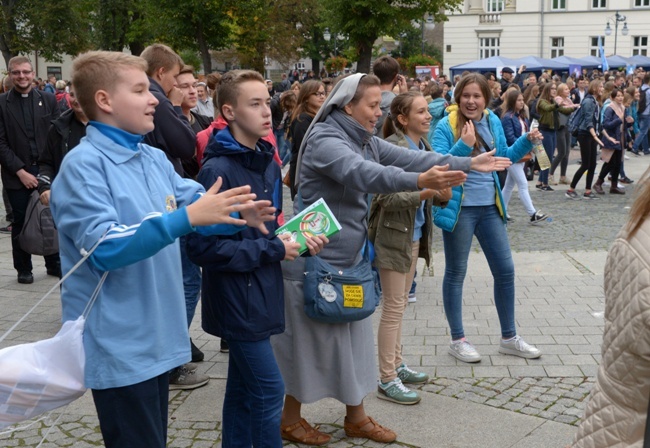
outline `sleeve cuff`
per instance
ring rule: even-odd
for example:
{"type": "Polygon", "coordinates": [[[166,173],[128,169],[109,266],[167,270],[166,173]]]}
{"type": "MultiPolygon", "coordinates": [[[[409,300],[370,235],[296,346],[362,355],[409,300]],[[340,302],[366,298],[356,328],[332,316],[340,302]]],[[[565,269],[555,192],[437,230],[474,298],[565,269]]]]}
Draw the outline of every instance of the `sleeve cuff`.
{"type": "Polygon", "coordinates": [[[186,207],[184,207],[175,211],[167,216],[167,220],[168,228],[170,235],[174,238],[178,238],[194,231],[195,229],[190,223],[186,207]]]}

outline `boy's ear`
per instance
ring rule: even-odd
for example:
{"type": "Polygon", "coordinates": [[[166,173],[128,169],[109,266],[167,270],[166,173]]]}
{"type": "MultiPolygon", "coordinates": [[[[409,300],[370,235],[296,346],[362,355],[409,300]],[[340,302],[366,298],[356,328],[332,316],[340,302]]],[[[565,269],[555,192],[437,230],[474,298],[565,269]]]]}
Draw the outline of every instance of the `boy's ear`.
{"type": "Polygon", "coordinates": [[[154,71],[154,79],[159,80],[161,80],[166,71],[165,67],[160,67],[154,71]]]}
{"type": "Polygon", "coordinates": [[[94,96],[97,107],[103,112],[108,114],[112,113],[112,108],[110,95],[107,91],[103,90],[96,91],[94,96]]]}
{"type": "Polygon", "coordinates": [[[221,112],[223,116],[226,120],[230,122],[235,120],[235,115],[233,106],[229,104],[224,104],[222,107],[221,112]]]}

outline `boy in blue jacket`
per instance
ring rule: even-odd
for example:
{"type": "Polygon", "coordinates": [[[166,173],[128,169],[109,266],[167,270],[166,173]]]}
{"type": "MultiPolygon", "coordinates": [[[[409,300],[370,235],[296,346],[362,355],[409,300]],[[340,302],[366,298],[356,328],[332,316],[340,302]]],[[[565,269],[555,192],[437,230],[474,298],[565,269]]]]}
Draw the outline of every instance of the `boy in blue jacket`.
{"type": "MultiPolygon", "coordinates": [[[[284,384],[270,344],[270,336],[284,331],[284,297],[281,260],[294,260],[298,255],[299,244],[286,237],[278,237],[273,233],[279,226],[277,220],[267,223],[268,234],[251,228],[233,235],[213,236],[189,235],[187,241],[187,250],[191,260],[203,267],[202,288],[202,326],[205,331],[228,341],[230,347],[228,377],[223,408],[222,447],[227,448],[235,446],[282,447],[280,432],[281,411],[283,406],[284,384]]],[[[272,121],[269,92],[262,76],[255,71],[237,70],[225,74],[218,89],[218,111],[229,125],[214,135],[206,149],[198,181],[204,185],[210,185],[218,178],[222,178],[226,187],[248,183],[260,199],[269,199],[280,213],[282,196],[280,167],[273,160],[273,146],[261,139],[271,131],[272,121]]],[[[312,254],[316,254],[327,240],[319,238],[307,242],[312,254]]]]}
{"type": "Polygon", "coordinates": [[[97,245],[89,260],[81,265],[64,283],[61,291],[63,320],[74,320],[81,314],[104,272],[110,271],[94,306],[87,317],[84,337],[86,386],[91,388],[106,447],[165,447],[167,429],[168,371],[191,360],[185,309],[178,238],[193,231],[209,234],[235,233],[245,224],[257,226],[261,232],[266,231],[263,221],[273,219],[275,211],[268,201],[254,201],[248,185],[217,194],[222,182],[218,181],[206,192],[197,182],[180,178],[163,152],[142,143],[143,135],[153,130],[153,117],[158,101],[150,92],[145,60],[118,52],[89,52],[74,59],[73,84],[79,103],[90,121],[86,136],[75,150],[66,156],[51,189],[51,208],[59,233],[62,268],[64,275],[92,248],[97,245]]]}

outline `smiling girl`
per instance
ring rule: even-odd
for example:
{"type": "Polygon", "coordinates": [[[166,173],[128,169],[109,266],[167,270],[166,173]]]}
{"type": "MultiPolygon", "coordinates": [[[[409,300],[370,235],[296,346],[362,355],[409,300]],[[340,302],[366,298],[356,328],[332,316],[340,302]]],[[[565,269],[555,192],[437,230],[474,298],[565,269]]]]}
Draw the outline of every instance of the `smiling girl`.
{"type": "MultiPolygon", "coordinates": [[[[447,188],[440,191],[429,189],[377,195],[373,198],[370,215],[369,234],[375,246],[376,257],[375,265],[379,270],[382,288],[382,312],[378,330],[378,346],[380,381],[377,396],[381,399],[407,405],[419,402],[421,398],[417,392],[407,388],[404,384],[420,384],[428,381],[428,375],[414,371],[402,362],[401,339],[403,314],[408,302],[408,295],[415,273],[418,257],[424,257],[428,266],[430,262],[432,233],[432,205],[442,206],[451,198],[451,189],[447,188]]],[[[409,92],[396,96],[391,103],[389,119],[384,122],[383,132],[387,142],[415,151],[432,151],[427,139],[431,118],[425,98],[418,92],[409,92]]]]}
{"type": "MultiPolygon", "coordinates": [[[[506,210],[496,174],[470,171],[464,184],[453,188],[452,198],[446,208],[437,210],[434,217],[435,224],[443,229],[444,250],[446,263],[443,284],[443,303],[451,334],[450,354],[463,362],[478,362],[482,358],[476,349],[465,337],[462,319],[463,286],[472,241],[475,234],[486,257],[494,279],[494,299],[501,327],[501,342],[498,352],[528,358],[537,358],[542,355],[538,349],[526,343],[516,332],[514,307],[515,303],[514,266],[506,228],[506,210]]],[[[484,76],[472,72],[462,78],[453,93],[457,106],[448,107],[449,115],[441,121],[435,132],[433,148],[437,153],[466,156],[496,149],[496,155],[518,161],[533,148],[530,140],[543,138],[537,129],[522,135],[509,147],[499,118],[485,107],[492,93],[484,76]]]]}

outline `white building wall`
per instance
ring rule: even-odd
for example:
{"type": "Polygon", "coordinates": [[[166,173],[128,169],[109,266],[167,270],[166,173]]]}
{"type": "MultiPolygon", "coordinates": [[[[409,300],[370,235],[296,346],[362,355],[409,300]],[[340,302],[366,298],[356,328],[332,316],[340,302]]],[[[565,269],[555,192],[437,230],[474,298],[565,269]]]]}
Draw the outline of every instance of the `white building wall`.
{"type": "Polygon", "coordinates": [[[465,0],[460,12],[448,12],[449,21],[444,26],[444,68],[447,73],[450,67],[479,59],[479,37],[500,37],[500,55],[513,58],[531,55],[551,58],[551,37],[564,37],[564,55],[582,58],[590,54],[590,36],[605,35],[604,31],[609,18],[612,34],[605,38],[605,54],[610,55],[614,54],[614,16],[617,10],[621,15],[625,15],[629,32],[627,36],[622,35],[623,22],[619,22],[616,53],[622,56],[631,56],[634,36],[650,36],[650,7],[635,7],[636,0],[606,0],[606,9],[592,9],[593,0],[565,0],[566,10],[552,11],[553,0],[505,0],[503,12],[498,13],[487,13],[487,0],[465,0]]]}

